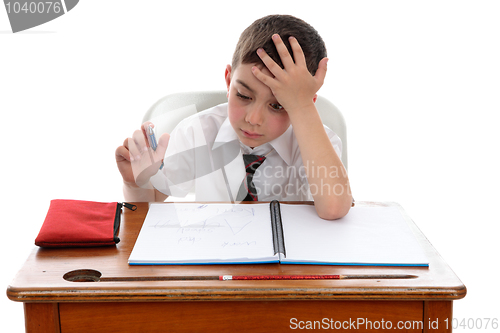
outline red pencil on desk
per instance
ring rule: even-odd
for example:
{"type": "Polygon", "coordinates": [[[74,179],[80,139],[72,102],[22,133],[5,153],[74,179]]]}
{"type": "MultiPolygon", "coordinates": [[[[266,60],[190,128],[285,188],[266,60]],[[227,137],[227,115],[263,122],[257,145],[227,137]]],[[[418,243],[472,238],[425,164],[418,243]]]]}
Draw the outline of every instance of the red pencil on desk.
{"type": "Polygon", "coordinates": [[[239,276],[227,275],[219,276],[219,280],[285,280],[316,280],[331,279],[335,280],[344,279],[402,279],[415,278],[418,276],[412,275],[247,275],[239,276]]]}

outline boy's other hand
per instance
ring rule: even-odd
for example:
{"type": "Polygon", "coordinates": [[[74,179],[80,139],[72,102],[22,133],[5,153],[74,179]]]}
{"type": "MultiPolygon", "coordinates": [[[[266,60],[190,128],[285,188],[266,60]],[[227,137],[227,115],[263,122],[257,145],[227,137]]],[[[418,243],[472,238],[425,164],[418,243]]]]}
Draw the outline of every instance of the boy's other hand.
{"type": "Polygon", "coordinates": [[[116,149],[115,156],[118,168],[126,185],[134,187],[142,187],[148,184],[150,178],[157,173],[161,165],[169,141],[170,135],[165,132],[158,140],[158,144],[155,152],[149,145],[146,131],[149,126],[154,126],[151,122],[147,122],[142,125],[141,129],[134,132],[132,137],[125,139],[124,144],[116,149]]]}
{"type": "Polygon", "coordinates": [[[293,59],[279,35],[275,34],[272,38],[285,69],[283,69],[262,49],[256,50],[259,56],[271,74],[272,76],[265,73],[256,66],[252,68],[253,74],[262,82],[270,88],[277,100],[289,114],[302,109],[313,103],[317,92],[323,84],[326,75],[328,58],[324,58],[320,61],[318,68],[314,76],[308,71],[304,54],[296,38],[290,36],[289,40],[293,54],[293,59]]]}

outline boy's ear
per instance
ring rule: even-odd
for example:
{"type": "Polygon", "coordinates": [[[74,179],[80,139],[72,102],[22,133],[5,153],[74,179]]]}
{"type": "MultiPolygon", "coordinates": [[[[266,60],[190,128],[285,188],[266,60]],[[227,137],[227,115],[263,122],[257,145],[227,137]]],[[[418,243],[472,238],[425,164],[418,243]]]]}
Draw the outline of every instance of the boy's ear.
{"type": "Polygon", "coordinates": [[[226,67],[225,72],[225,78],[228,94],[229,96],[229,91],[231,80],[231,75],[232,69],[231,65],[228,64],[226,67]]]}

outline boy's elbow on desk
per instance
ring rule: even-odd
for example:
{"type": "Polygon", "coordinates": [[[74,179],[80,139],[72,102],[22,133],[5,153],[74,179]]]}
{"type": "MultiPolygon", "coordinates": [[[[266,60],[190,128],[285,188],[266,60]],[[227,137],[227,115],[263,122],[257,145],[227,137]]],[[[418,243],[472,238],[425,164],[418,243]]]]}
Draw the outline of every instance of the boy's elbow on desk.
{"type": "Polygon", "coordinates": [[[316,211],[319,217],[326,220],[334,220],[339,219],[345,216],[349,211],[351,206],[352,198],[351,201],[347,203],[344,202],[344,200],[338,200],[331,202],[327,204],[320,205],[315,202],[316,211]]]}

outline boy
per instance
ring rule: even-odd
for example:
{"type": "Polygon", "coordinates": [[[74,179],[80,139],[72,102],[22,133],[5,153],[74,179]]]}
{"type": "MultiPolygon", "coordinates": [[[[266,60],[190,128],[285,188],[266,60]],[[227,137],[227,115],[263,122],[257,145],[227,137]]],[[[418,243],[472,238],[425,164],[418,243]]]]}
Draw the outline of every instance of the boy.
{"type": "Polygon", "coordinates": [[[192,187],[196,186],[196,201],[283,200],[313,200],[318,215],[325,219],[336,219],[348,214],[352,201],[348,177],[340,159],[341,149],[340,138],[323,125],[314,104],[325,77],[327,68],[326,48],[323,41],[315,29],[302,20],[286,15],[272,15],[257,20],[242,33],[233,56],[232,65],[227,65],[225,73],[228,102],[184,119],[173,131],[170,137],[167,133],[160,137],[155,152],[147,144],[147,130],[151,123],[147,123],[120,147],[116,150],[116,160],[124,181],[125,199],[129,201],[164,201],[168,195],[185,195],[192,187]]]}

